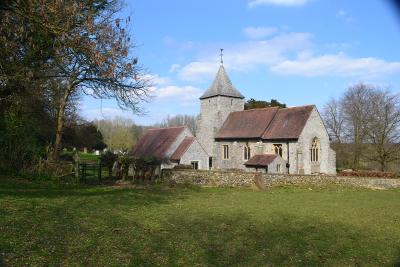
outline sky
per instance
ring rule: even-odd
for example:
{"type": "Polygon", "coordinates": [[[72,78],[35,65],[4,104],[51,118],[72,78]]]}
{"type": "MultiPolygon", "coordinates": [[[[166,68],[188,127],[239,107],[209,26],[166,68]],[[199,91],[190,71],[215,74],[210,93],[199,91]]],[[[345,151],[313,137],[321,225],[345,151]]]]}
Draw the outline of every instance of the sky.
{"type": "Polygon", "coordinates": [[[194,115],[199,113],[199,97],[211,84],[220,65],[220,48],[224,49],[223,55],[224,65],[235,87],[248,99],[266,100],[275,99],[290,106],[315,104],[320,111],[331,97],[340,97],[348,87],[359,82],[363,82],[390,89],[394,93],[400,93],[400,15],[389,0],[188,0],[184,1],[180,0],[126,0],[126,5],[120,18],[131,16],[131,33],[136,45],[132,52],[151,76],[154,84],[151,101],[143,104],[146,114],[138,116],[129,111],[121,111],[115,101],[93,99],[87,96],[82,98],[81,115],[88,120],[99,119],[111,119],[116,116],[120,116],[132,119],[136,124],[150,125],[160,121],[168,115],[187,114],[194,115]]]}

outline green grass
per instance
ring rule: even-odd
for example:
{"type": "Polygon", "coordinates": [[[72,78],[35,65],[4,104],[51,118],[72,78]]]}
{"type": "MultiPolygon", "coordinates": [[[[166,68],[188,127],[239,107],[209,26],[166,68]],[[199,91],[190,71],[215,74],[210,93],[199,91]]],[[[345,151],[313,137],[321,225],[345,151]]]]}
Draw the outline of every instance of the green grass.
{"type": "Polygon", "coordinates": [[[13,180],[2,177],[0,181],[0,265],[21,266],[117,266],[125,265],[138,266],[380,266],[400,266],[400,190],[379,191],[341,187],[313,188],[283,187],[264,192],[248,189],[181,187],[170,188],[159,186],[131,189],[115,189],[111,187],[80,187],[30,183],[23,180],[13,180]]]}

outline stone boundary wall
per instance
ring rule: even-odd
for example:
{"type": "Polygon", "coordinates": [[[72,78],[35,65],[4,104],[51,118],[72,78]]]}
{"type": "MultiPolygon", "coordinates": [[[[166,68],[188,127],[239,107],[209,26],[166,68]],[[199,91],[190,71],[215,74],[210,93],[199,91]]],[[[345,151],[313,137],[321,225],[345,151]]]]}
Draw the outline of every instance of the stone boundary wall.
{"type": "Polygon", "coordinates": [[[391,189],[400,188],[400,179],[380,178],[358,177],[331,176],[325,175],[305,175],[283,174],[269,174],[255,173],[236,171],[216,171],[194,170],[181,170],[165,169],[162,171],[161,182],[180,184],[190,184],[207,186],[228,187],[250,187],[255,186],[255,177],[257,177],[258,181],[262,181],[266,187],[284,185],[303,185],[305,184],[314,185],[339,184],[376,189],[391,189]]]}

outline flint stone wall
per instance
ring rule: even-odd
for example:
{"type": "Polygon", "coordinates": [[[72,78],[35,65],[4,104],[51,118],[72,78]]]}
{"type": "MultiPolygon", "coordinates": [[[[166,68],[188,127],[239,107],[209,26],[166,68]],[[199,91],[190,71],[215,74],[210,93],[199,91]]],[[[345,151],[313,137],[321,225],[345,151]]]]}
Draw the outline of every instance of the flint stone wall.
{"type": "Polygon", "coordinates": [[[335,176],[319,175],[306,175],[284,174],[270,174],[252,173],[241,171],[216,171],[194,170],[176,170],[164,169],[162,172],[161,181],[163,182],[175,184],[189,184],[206,186],[229,187],[251,187],[255,185],[254,179],[257,175],[263,181],[266,187],[285,185],[316,185],[339,184],[361,187],[376,189],[391,189],[400,188],[400,179],[378,178],[368,178],[335,176]]]}

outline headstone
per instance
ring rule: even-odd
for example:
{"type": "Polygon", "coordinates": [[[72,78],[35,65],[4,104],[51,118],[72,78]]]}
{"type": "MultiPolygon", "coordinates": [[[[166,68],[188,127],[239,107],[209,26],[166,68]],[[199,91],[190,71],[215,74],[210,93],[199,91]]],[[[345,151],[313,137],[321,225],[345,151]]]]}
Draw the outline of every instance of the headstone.
{"type": "Polygon", "coordinates": [[[84,151],[82,152],[87,153],[87,147],[84,147],[84,151]]]}
{"type": "Polygon", "coordinates": [[[98,150],[96,150],[95,153],[95,155],[100,155],[100,151],[98,150]]]}

